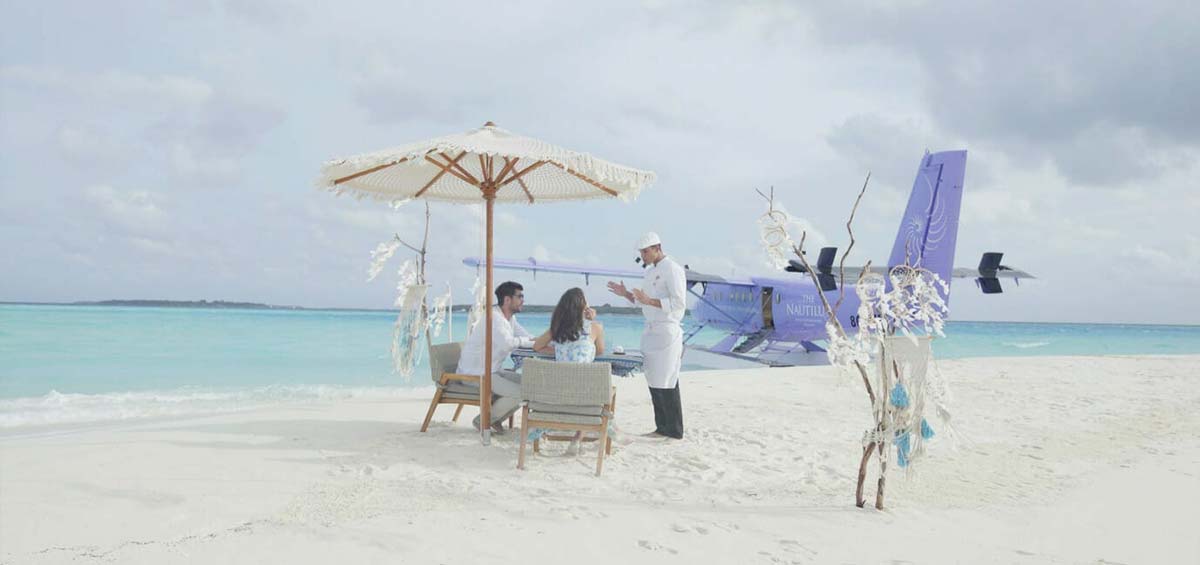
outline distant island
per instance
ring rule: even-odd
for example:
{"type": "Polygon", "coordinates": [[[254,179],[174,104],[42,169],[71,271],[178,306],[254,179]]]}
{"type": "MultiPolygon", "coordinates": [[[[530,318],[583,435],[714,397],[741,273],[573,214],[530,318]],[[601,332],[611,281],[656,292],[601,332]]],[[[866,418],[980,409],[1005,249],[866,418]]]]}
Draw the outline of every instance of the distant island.
{"type": "Polygon", "coordinates": [[[219,300],[213,301],[204,300],[194,301],[159,300],[133,299],[129,300],[81,301],[69,303],[69,305],[96,306],[141,307],[193,308],[230,309],[256,309],[279,310],[306,310],[306,308],[295,306],[284,306],[247,302],[232,302],[219,300]]]}
{"type": "MultiPolygon", "coordinates": [[[[395,312],[396,308],[384,309],[352,308],[314,308],[297,306],[262,304],[264,303],[201,300],[195,301],[131,299],[120,300],[84,301],[65,303],[21,302],[0,302],[0,304],[29,305],[86,306],[137,307],[180,308],[273,310],[308,311],[353,311],[376,312],[395,312]]],[[[594,307],[598,314],[640,314],[640,308],[634,307],[615,306],[606,304],[594,307]]],[[[524,305],[524,313],[552,313],[555,305],[524,305]]],[[[453,312],[468,312],[472,305],[460,304],[452,307],[453,312]]]]}

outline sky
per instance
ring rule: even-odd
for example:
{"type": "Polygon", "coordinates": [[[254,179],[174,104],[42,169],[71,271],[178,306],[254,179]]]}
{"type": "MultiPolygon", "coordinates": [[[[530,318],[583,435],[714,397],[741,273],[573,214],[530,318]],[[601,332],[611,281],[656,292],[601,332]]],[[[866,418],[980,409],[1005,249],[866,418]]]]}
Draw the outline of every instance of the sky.
{"type": "MultiPolygon", "coordinates": [[[[811,248],[849,243],[844,225],[867,172],[872,178],[854,223],[857,244],[848,264],[887,259],[920,158],[926,150],[969,150],[955,264],[974,267],[983,251],[1003,251],[1006,263],[1040,277],[998,295],[982,296],[971,281],[956,281],[951,301],[953,319],[1200,324],[1200,111],[1200,4],[1193,2],[681,2],[384,2],[296,3],[273,0],[38,2],[2,1],[7,27],[0,44],[0,301],[61,302],[114,299],[227,300],[316,307],[388,308],[394,300],[397,262],[368,284],[371,249],[395,235],[417,245],[424,228],[424,205],[414,201],[398,209],[330,194],[314,185],[324,161],[475,128],[490,120],[506,129],[659,174],[637,200],[500,206],[496,217],[496,256],[632,267],[637,238],[648,229],[660,233],[666,253],[696,270],[721,275],[774,275],[758,242],[757,220],[767,207],[755,191],[771,189],[807,232],[811,248]]],[[[431,204],[429,277],[435,290],[450,288],[463,304],[477,273],[460,261],[483,253],[481,207],[431,204]]],[[[551,303],[583,277],[499,272],[496,277],[525,283],[530,303],[551,303]]],[[[585,289],[592,304],[618,301],[595,279],[585,289]]]]}

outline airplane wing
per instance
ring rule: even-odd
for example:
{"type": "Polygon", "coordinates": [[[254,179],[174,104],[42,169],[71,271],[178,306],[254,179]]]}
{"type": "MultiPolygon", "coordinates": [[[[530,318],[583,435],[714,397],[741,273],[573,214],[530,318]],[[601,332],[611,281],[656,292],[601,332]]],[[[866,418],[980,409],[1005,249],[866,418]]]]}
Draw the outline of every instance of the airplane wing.
{"type": "MultiPolygon", "coordinates": [[[[955,267],[951,272],[952,278],[970,278],[995,280],[1001,278],[1006,278],[1015,280],[1036,278],[1032,274],[1000,264],[1004,253],[998,252],[987,252],[982,255],[978,268],[955,267]]],[[[826,247],[821,249],[819,258],[814,268],[817,272],[823,290],[831,290],[837,287],[833,278],[836,267],[834,263],[837,247],[826,247]]],[[[796,260],[790,260],[785,270],[789,272],[804,273],[808,271],[801,262],[796,260]]],[[[864,266],[846,266],[844,271],[848,277],[855,278],[863,271],[864,266]]],[[[872,265],[873,272],[880,272],[884,269],[872,265]]]]}
{"type": "Polygon", "coordinates": [[[1036,277],[1022,270],[1001,266],[994,272],[986,272],[976,268],[964,267],[953,268],[952,275],[955,278],[1000,278],[1023,279],[1035,279],[1036,277]]]}
{"type": "MultiPolygon", "coordinates": [[[[581,274],[586,277],[599,276],[618,278],[642,278],[645,274],[643,269],[620,269],[539,261],[533,258],[528,258],[523,260],[503,259],[493,259],[493,267],[497,269],[525,271],[534,273],[541,272],[573,274],[581,274]]],[[[716,283],[751,286],[755,283],[748,279],[728,279],[723,277],[701,273],[685,267],[686,279],[688,283],[716,283]]],[[[462,260],[465,265],[475,267],[484,267],[484,259],[476,257],[469,257],[462,260]]]]}
{"type": "MultiPolygon", "coordinates": [[[[1022,270],[1001,266],[993,272],[970,267],[958,267],[953,269],[952,278],[999,278],[1022,279],[1035,279],[1035,276],[1022,270]]],[[[854,281],[862,270],[864,266],[845,266],[845,273],[848,281],[854,281]]],[[[796,261],[796,265],[788,266],[787,271],[802,273],[808,272],[796,261]]],[[[872,265],[871,271],[882,274],[880,267],[872,265]]],[[[838,270],[834,269],[827,274],[836,274],[838,270]]],[[[826,274],[822,271],[818,270],[819,274],[826,274]]]]}
{"type": "MultiPolygon", "coordinates": [[[[641,270],[629,270],[538,261],[532,257],[523,260],[501,259],[493,259],[493,265],[494,269],[516,270],[536,273],[540,272],[594,275],[622,278],[642,278],[645,273],[641,270]]],[[[475,267],[485,267],[484,259],[476,257],[463,258],[464,265],[475,267]]]]}

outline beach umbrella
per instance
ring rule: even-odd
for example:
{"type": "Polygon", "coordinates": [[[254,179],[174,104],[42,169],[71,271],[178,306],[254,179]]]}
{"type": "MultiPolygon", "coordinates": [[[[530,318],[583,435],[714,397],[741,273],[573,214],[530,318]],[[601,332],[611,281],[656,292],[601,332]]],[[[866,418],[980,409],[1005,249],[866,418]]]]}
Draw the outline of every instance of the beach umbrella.
{"type": "Polygon", "coordinates": [[[655,173],[623,166],[504,130],[489,122],[478,129],[364,154],[327,161],[322,167],[319,184],[338,194],[344,193],[394,204],[416,198],[468,204],[484,203],[486,211],[486,251],[485,354],[480,396],[482,440],[488,444],[491,403],[491,380],[493,261],[493,209],[497,202],[526,204],[604,198],[632,199],[655,179],[655,173]]]}

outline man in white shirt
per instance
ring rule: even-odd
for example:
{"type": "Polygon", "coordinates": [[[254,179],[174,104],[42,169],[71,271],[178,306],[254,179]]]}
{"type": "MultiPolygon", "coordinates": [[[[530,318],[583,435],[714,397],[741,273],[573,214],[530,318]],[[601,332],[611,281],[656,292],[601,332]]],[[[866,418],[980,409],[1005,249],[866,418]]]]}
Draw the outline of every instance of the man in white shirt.
{"type": "Polygon", "coordinates": [[[683,351],[681,322],[686,310],[686,270],[662,252],[661,241],[656,233],[650,231],[637,243],[641,258],[647,269],[640,289],[627,290],[622,282],[609,282],[608,287],[611,292],[640,305],[646,321],[641,344],[644,360],[643,371],[647,379],[654,408],[656,431],[646,434],[681,439],[683,435],[682,409],[679,388],[679,376],[683,351]]]}
{"type": "MultiPolygon", "coordinates": [[[[495,398],[492,403],[490,424],[495,431],[500,431],[501,423],[517,410],[519,404],[521,391],[519,373],[501,369],[503,363],[517,347],[533,347],[533,336],[518,323],[515,314],[522,310],[524,302],[523,286],[515,282],[510,281],[500,284],[495,290],[497,302],[492,317],[492,391],[495,398]]],[[[456,373],[481,376],[484,372],[485,339],[486,332],[481,324],[466,338],[456,373]]],[[[480,419],[477,415],[474,422],[476,428],[480,428],[480,419]]]]}

